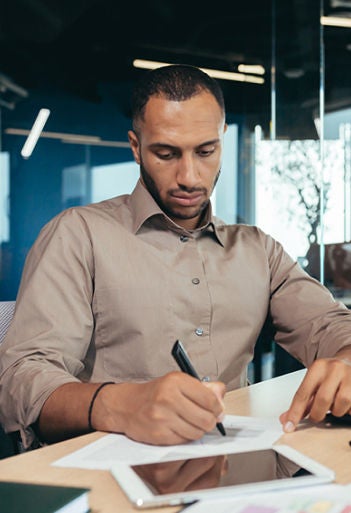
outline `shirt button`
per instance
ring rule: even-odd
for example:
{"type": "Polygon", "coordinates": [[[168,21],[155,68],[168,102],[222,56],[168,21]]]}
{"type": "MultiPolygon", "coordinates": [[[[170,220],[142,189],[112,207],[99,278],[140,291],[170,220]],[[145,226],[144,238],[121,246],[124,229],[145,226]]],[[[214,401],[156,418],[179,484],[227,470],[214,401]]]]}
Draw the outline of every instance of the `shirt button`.
{"type": "Polygon", "coordinates": [[[200,283],[200,282],[199,278],[193,278],[192,281],[193,284],[196,285],[200,283]]]}
{"type": "Polygon", "coordinates": [[[197,336],[202,336],[203,334],[203,329],[201,328],[196,328],[195,333],[197,336]]]}
{"type": "Polygon", "coordinates": [[[181,235],[180,237],[180,241],[185,243],[186,242],[189,240],[189,237],[185,235],[181,235]]]}

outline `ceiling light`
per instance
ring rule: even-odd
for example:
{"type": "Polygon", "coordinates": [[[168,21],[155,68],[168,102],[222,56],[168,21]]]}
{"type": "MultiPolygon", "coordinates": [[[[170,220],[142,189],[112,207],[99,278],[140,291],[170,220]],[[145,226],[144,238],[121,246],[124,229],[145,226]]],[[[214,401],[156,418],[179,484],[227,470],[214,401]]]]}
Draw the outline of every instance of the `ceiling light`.
{"type": "MultiPolygon", "coordinates": [[[[56,132],[46,132],[44,131],[40,133],[42,138],[56,139],[63,143],[76,144],[91,145],[111,147],[127,148],[130,149],[130,142],[120,141],[102,140],[99,136],[94,136],[79,134],[75,134],[56,132]]],[[[21,136],[28,136],[31,132],[28,130],[13,128],[8,128],[4,130],[6,134],[21,136]]]]}
{"type": "Polygon", "coordinates": [[[50,114],[50,109],[40,109],[40,110],[30,132],[21,151],[21,155],[25,158],[29,158],[30,157],[39,138],[43,128],[50,114]]]}
{"type": "Polygon", "coordinates": [[[331,0],[331,7],[333,8],[337,8],[341,7],[342,8],[350,8],[350,0],[331,0]]]}
{"type": "Polygon", "coordinates": [[[297,79],[302,77],[305,73],[305,71],[301,68],[295,67],[297,68],[290,68],[283,71],[284,76],[289,79],[297,79]]]}
{"type": "Polygon", "coordinates": [[[24,98],[28,97],[28,91],[13,82],[12,79],[1,73],[0,74],[0,82],[1,92],[4,92],[8,90],[24,98]]]}
{"type": "Polygon", "coordinates": [[[28,93],[25,89],[13,82],[13,80],[2,73],[0,73],[0,107],[5,107],[8,109],[12,110],[16,107],[16,103],[21,99],[28,97],[28,93]]]}
{"type": "Polygon", "coordinates": [[[333,26],[338,27],[351,28],[351,17],[338,17],[326,16],[322,16],[320,19],[321,24],[327,26],[333,26]]]}
{"type": "Polygon", "coordinates": [[[242,73],[251,73],[259,75],[264,75],[265,71],[265,68],[261,65],[255,65],[241,64],[239,65],[238,66],[238,71],[242,73]]]}
{"type": "MultiPolygon", "coordinates": [[[[264,79],[260,77],[255,76],[241,73],[230,72],[205,68],[200,67],[200,69],[206,73],[210,76],[214,78],[226,80],[255,83],[260,84],[264,84],[264,79]]],[[[154,69],[166,66],[171,65],[171,63],[162,62],[137,59],[133,60],[133,66],[138,68],[145,69],[154,69]]]]}

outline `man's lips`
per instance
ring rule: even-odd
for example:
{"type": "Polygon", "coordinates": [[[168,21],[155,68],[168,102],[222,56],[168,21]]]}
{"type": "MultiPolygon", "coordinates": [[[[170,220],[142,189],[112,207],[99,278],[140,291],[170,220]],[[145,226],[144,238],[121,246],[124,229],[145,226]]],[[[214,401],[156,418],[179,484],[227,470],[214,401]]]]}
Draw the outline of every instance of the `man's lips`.
{"type": "Polygon", "coordinates": [[[185,206],[194,206],[196,205],[203,200],[204,196],[204,192],[202,191],[195,191],[197,192],[189,193],[183,192],[171,193],[171,196],[174,201],[180,205],[185,206]]]}

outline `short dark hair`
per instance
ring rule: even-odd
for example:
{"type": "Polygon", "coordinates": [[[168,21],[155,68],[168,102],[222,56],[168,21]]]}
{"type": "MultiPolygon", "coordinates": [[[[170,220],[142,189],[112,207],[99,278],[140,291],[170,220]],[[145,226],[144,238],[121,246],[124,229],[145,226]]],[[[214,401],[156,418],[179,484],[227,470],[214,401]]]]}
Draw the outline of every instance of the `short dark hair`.
{"type": "Polygon", "coordinates": [[[183,65],[169,65],[146,72],[136,84],[132,96],[132,118],[134,131],[136,128],[136,123],[138,119],[143,119],[146,105],[151,96],[162,96],[172,101],[183,101],[189,99],[203,91],[207,91],[213,95],[224,114],[225,112],[225,106],[222,90],[217,81],[195,66],[183,65]]]}

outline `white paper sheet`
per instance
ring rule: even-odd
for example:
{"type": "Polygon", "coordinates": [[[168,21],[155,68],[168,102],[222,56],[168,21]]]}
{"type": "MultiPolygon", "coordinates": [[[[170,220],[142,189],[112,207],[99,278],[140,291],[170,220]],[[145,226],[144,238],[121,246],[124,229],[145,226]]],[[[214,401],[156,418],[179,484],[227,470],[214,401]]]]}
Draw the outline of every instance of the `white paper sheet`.
{"type": "Polygon", "coordinates": [[[246,495],[236,498],[211,500],[201,501],[186,508],[186,513],[211,513],[215,511],[217,513],[351,513],[351,485],[324,484],[305,488],[294,488],[294,490],[288,490],[246,495]]]}
{"type": "Polygon", "coordinates": [[[229,452],[240,452],[269,447],[283,434],[281,425],[278,419],[260,418],[226,415],[223,423],[228,436],[223,436],[216,430],[206,435],[198,441],[182,445],[166,446],[156,446],[135,442],[123,435],[109,434],[79,450],[72,453],[54,462],[53,466],[108,470],[117,462],[124,462],[132,464],[165,461],[193,456],[204,456],[216,454],[224,454],[229,452]]]}

